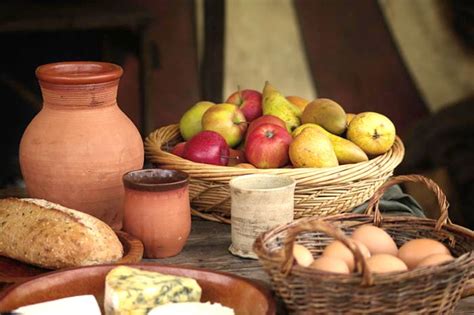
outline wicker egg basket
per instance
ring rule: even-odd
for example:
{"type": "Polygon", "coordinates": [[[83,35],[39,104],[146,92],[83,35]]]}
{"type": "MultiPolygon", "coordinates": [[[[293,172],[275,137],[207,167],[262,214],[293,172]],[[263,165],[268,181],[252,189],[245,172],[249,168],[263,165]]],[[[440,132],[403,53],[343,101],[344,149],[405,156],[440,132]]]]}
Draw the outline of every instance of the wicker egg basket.
{"type": "Polygon", "coordinates": [[[229,223],[230,213],[230,192],[228,183],[233,177],[248,174],[278,174],[290,176],[296,180],[294,212],[296,218],[318,215],[328,215],[346,212],[369,199],[375,191],[379,187],[393,174],[393,170],[400,164],[404,156],[404,147],[402,141],[397,137],[395,143],[388,152],[365,162],[344,165],[328,168],[290,168],[268,169],[250,169],[197,163],[181,158],[168,152],[177,143],[183,140],[180,135],[178,124],[163,127],[149,134],[145,141],[145,151],[148,160],[162,168],[180,170],[186,172],[190,175],[190,197],[193,214],[209,220],[229,223]]]}
{"type": "Polygon", "coordinates": [[[474,275],[474,232],[463,227],[451,224],[448,218],[448,204],[444,194],[435,183],[428,179],[417,175],[393,177],[379,188],[369,202],[368,214],[342,214],[325,217],[304,218],[275,228],[260,235],[254,244],[254,249],[266,272],[270,275],[274,289],[283,300],[291,313],[298,314],[425,314],[449,314],[453,312],[464,290],[468,289],[469,281],[474,275]],[[455,259],[441,265],[419,268],[404,272],[396,272],[385,274],[372,274],[367,266],[365,259],[348,236],[351,231],[363,224],[373,224],[382,228],[389,233],[399,246],[409,240],[419,238],[431,238],[444,243],[450,250],[455,259]],[[379,199],[388,187],[406,181],[422,182],[436,193],[441,211],[439,219],[435,220],[410,216],[386,216],[382,218],[378,208],[379,199]],[[326,245],[335,239],[340,240],[352,251],[359,266],[358,271],[348,275],[329,273],[297,265],[293,261],[292,249],[295,240],[309,249],[315,258],[320,256],[326,245]]]}

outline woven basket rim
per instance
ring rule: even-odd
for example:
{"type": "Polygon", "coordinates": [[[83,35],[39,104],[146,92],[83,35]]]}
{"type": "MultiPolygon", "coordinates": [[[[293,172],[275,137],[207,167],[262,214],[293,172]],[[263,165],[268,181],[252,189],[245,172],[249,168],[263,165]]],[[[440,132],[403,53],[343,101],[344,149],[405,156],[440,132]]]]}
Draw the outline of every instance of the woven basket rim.
{"type": "Polygon", "coordinates": [[[391,149],[387,152],[364,162],[348,164],[325,168],[293,168],[253,169],[242,168],[231,166],[222,166],[199,163],[187,160],[164,150],[162,148],[169,139],[163,139],[164,136],[169,135],[179,136],[179,129],[178,124],[171,124],[157,129],[149,134],[145,141],[145,150],[147,157],[150,161],[164,165],[174,165],[185,171],[199,171],[199,174],[192,174],[198,178],[204,178],[208,177],[214,180],[221,176],[226,176],[230,173],[235,174],[263,174],[268,173],[286,175],[304,179],[304,177],[314,175],[323,176],[327,176],[327,182],[321,179],[321,184],[342,182],[348,179],[353,181],[362,179],[371,178],[367,174],[366,170],[375,168],[382,172],[391,171],[403,161],[405,149],[401,138],[397,136],[391,149]]]}
{"type": "MultiPolygon", "coordinates": [[[[279,255],[275,255],[269,250],[267,241],[270,235],[273,239],[280,235],[284,235],[288,230],[304,222],[308,222],[320,220],[331,222],[336,221],[342,223],[336,226],[344,225],[345,221],[354,221],[361,220],[360,224],[366,224],[362,220],[373,220],[373,215],[346,213],[322,217],[311,217],[301,218],[287,224],[276,227],[259,235],[256,240],[253,248],[259,259],[275,264],[283,264],[283,257],[279,255]]],[[[440,265],[419,268],[401,272],[396,272],[381,274],[373,274],[375,285],[393,282],[393,276],[397,276],[397,281],[406,280],[429,275],[433,273],[439,273],[458,268],[460,264],[474,263],[474,250],[463,254],[450,261],[440,265]]],[[[334,274],[323,272],[307,267],[294,265],[291,270],[292,275],[314,278],[320,281],[332,281],[345,280],[345,284],[361,284],[362,274],[356,272],[348,274],[334,274]]],[[[391,215],[384,217],[383,224],[397,223],[400,225],[408,223],[417,224],[431,225],[435,232],[436,220],[410,216],[397,216],[391,215]]],[[[455,224],[447,223],[442,228],[444,232],[455,233],[468,237],[474,240],[474,232],[464,227],[455,224]]]]}

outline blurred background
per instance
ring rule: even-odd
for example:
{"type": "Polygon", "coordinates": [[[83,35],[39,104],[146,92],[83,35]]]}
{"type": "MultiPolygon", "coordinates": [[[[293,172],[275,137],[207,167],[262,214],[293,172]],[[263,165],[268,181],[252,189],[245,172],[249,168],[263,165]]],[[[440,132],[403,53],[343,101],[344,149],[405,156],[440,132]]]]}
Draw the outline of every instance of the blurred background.
{"type": "MultiPolygon", "coordinates": [[[[120,64],[124,69],[118,96],[118,104],[145,136],[158,127],[177,122],[186,109],[202,99],[222,103],[237,87],[262,90],[265,80],[269,81],[285,95],[296,95],[310,100],[319,97],[332,98],[341,104],[347,112],[377,111],[385,114],[393,120],[406,146],[405,161],[395,172],[401,174],[418,173],[433,178],[446,192],[451,203],[451,216],[456,223],[474,227],[474,138],[474,1],[463,0],[151,0],[77,1],[1,1],[0,8],[0,120],[2,138],[0,159],[0,187],[22,185],[18,162],[18,148],[22,133],[30,121],[41,108],[41,96],[34,73],[37,66],[47,63],[70,60],[102,60],[120,64]]],[[[437,208],[434,196],[417,185],[404,187],[435,217],[437,208]]]]}

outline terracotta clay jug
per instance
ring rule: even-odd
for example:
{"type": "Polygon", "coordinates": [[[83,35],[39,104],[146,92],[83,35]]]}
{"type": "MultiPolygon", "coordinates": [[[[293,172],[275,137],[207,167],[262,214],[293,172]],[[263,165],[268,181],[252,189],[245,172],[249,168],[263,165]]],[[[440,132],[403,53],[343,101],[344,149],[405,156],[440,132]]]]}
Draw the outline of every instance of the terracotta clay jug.
{"type": "Polygon", "coordinates": [[[116,101],[119,80],[123,72],[121,67],[114,64],[98,62],[62,62],[39,66],[36,71],[43,97],[43,108],[28,125],[21,140],[19,154],[21,170],[28,195],[34,198],[42,198],[92,215],[104,221],[115,229],[120,229],[122,225],[124,188],[122,181],[123,174],[143,167],[144,153],[142,138],[134,124],[119,108],[116,101]]]}

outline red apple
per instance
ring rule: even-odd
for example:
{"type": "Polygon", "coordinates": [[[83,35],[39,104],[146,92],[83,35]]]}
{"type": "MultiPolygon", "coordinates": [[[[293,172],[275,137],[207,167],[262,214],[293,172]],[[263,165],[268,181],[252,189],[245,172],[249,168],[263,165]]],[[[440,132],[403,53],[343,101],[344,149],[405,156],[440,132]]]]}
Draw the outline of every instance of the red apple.
{"type": "Polygon", "coordinates": [[[183,152],[182,157],[195,162],[218,165],[226,165],[229,157],[229,148],[224,138],[216,132],[212,131],[201,131],[186,142],[183,152]]]}
{"type": "Polygon", "coordinates": [[[246,161],[245,154],[243,150],[231,149],[229,151],[229,156],[227,166],[234,166],[241,163],[245,163],[246,161]]]}
{"type": "Polygon", "coordinates": [[[247,129],[246,139],[247,139],[249,134],[257,127],[263,124],[271,123],[286,128],[286,124],[283,120],[278,117],[271,115],[264,115],[259,117],[250,123],[247,129]]]}
{"type": "Polygon", "coordinates": [[[286,128],[275,124],[267,123],[269,124],[263,124],[257,127],[250,133],[246,142],[245,151],[246,157],[249,162],[258,168],[278,168],[287,164],[289,160],[289,156],[288,152],[292,137],[289,133],[286,128]]]}
{"type": "Polygon", "coordinates": [[[176,144],[172,150],[169,152],[173,154],[181,157],[183,153],[186,142],[181,142],[177,144],[176,144]]]}
{"type": "Polygon", "coordinates": [[[203,130],[208,130],[216,132],[223,136],[229,146],[234,147],[241,142],[245,134],[248,125],[242,112],[237,105],[224,103],[215,105],[209,108],[204,114],[201,121],[203,130]]]}
{"type": "Polygon", "coordinates": [[[248,122],[250,122],[254,120],[262,115],[262,94],[258,91],[250,89],[240,90],[233,93],[227,98],[226,103],[230,103],[239,106],[245,117],[248,122]]]}

